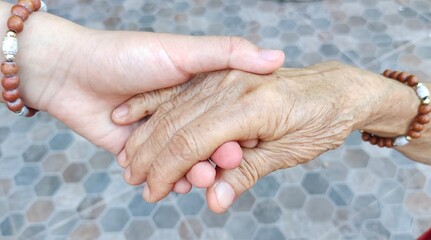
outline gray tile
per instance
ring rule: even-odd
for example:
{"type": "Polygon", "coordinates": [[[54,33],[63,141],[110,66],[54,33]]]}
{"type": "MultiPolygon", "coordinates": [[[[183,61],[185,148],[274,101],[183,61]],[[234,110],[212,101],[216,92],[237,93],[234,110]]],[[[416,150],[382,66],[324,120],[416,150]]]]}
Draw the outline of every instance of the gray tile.
{"type": "Polygon", "coordinates": [[[59,172],[63,170],[67,165],[68,161],[68,159],[66,155],[62,153],[55,153],[47,156],[45,160],[43,160],[42,165],[43,170],[46,172],[59,172]]]}
{"type": "Polygon", "coordinates": [[[111,180],[108,174],[104,172],[100,172],[98,173],[92,173],[85,181],[83,185],[87,193],[101,193],[107,188],[111,181],[111,180]]]}
{"type": "Polygon", "coordinates": [[[205,203],[204,200],[200,195],[200,194],[196,192],[193,192],[188,194],[178,197],[177,202],[178,206],[183,214],[186,215],[195,215],[199,213],[205,203]]]}
{"type": "Polygon", "coordinates": [[[82,222],[72,233],[70,236],[70,239],[75,240],[81,240],[86,239],[90,240],[91,239],[96,239],[100,236],[101,232],[99,228],[95,223],[87,222],[82,222]]]}
{"type": "Polygon", "coordinates": [[[426,178],[422,172],[415,168],[400,168],[398,172],[396,178],[399,183],[403,186],[408,189],[422,189],[425,185],[426,178]]]}
{"type": "Polygon", "coordinates": [[[251,193],[250,191],[247,191],[243,193],[242,194],[234,203],[231,208],[233,211],[238,212],[247,212],[251,210],[255,202],[255,198],[251,193]]]}
{"type": "Polygon", "coordinates": [[[100,169],[107,169],[111,165],[114,160],[114,156],[112,154],[105,152],[96,152],[89,161],[90,165],[92,168],[97,170],[100,169]]]}
{"type": "Polygon", "coordinates": [[[264,240],[268,239],[275,240],[281,240],[285,239],[284,235],[282,233],[277,227],[259,227],[259,228],[253,239],[258,240],[264,240]]]}
{"type": "Polygon", "coordinates": [[[67,167],[63,173],[63,178],[65,182],[78,182],[88,173],[88,169],[86,165],[83,163],[72,163],[67,167]]]}
{"type": "Polygon", "coordinates": [[[79,205],[77,209],[79,216],[84,219],[97,219],[106,207],[106,204],[104,200],[101,196],[95,195],[87,195],[82,201],[79,205]]]}
{"type": "Polygon", "coordinates": [[[107,210],[107,211],[101,219],[101,224],[104,231],[109,232],[120,232],[128,222],[130,218],[126,210],[121,208],[112,208],[107,210]]]}
{"type": "Polygon", "coordinates": [[[178,233],[179,233],[181,239],[185,240],[197,238],[201,238],[204,229],[201,222],[196,218],[191,218],[187,219],[183,219],[178,229],[178,233]]]}
{"type": "Polygon", "coordinates": [[[397,168],[394,163],[390,159],[386,158],[374,158],[368,163],[368,167],[377,177],[382,178],[392,178],[396,175],[397,168]]]}
{"type": "Polygon", "coordinates": [[[226,222],[229,218],[231,213],[227,212],[223,214],[216,214],[212,212],[208,209],[206,207],[201,214],[201,217],[206,227],[211,228],[220,228],[225,226],[226,222]]]}
{"type": "Polygon", "coordinates": [[[50,232],[50,234],[58,236],[68,236],[76,225],[78,221],[78,218],[75,212],[71,211],[60,211],[54,214],[48,224],[48,228],[50,232]]]}
{"type": "Polygon", "coordinates": [[[282,211],[278,203],[275,201],[271,199],[266,199],[261,202],[257,203],[253,212],[254,217],[256,218],[259,223],[272,223],[277,222],[281,215],[282,211]]]}
{"type": "Polygon", "coordinates": [[[72,143],[73,139],[72,135],[69,133],[58,133],[49,143],[49,145],[52,150],[64,150],[72,143]]]}
{"type": "Polygon", "coordinates": [[[280,185],[273,175],[269,175],[259,180],[252,189],[252,191],[257,195],[255,196],[264,197],[274,197],[279,189],[280,185]]]}
{"type": "Polygon", "coordinates": [[[44,145],[31,145],[23,154],[23,158],[25,162],[40,162],[45,155],[47,154],[48,150],[48,148],[44,145]]]}
{"type": "Polygon", "coordinates": [[[296,186],[283,187],[278,197],[278,200],[283,207],[287,209],[299,209],[303,206],[307,196],[301,188],[296,186]]]}
{"type": "Polygon", "coordinates": [[[345,160],[346,165],[353,168],[362,168],[367,166],[368,162],[370,157],[369,156],[364,150],[360,149],[353,149],[351,150],[346,150],[346,151],[343,156],[343,157],[345,160]]]}
{"type": "Polygon", "coordinates": [[[36,166],[26,166],[22,168],[21,168],[19,172],[16,174],[14,178],[16,186],[17,185],[29,185],[36,181],[39,177],[41,175],[41,171],[40,167],[36,166]]]}
{"type": "Polygon", "coordinates": [[[152,218],[155,224],[158,228],[174,228],[178,222],[180,218],[180,216],[177,210],[172,206],[167,205],[169,206],[160,206],[155,212],[152,218]]]}
{"type": "Polygon", "coordinates": [[[229,220],[226,225],[226,229],[231,235],[234,239],[251,239],[253,235],[256,230],[257,226],[256,222],[250,216],[244,215],[233,215],[229,220]]]}
{"type": "Polygon", "coordinates": [[[26,213],[28,221],[31,222],[42,222],[48,219],[54,211],[55,206],[53,202],[48,200],[39,200],[35,202],[29,207],[29,208],[26,213]]]}
{"type": "Polygon", "coordinates": [[[329,186],[329,184],[327,180],[319,173],[307,173],[302,181],[302,185],[306,191],[310,194],[324,194],[327,190],[329,186]]]}
{"type": "Polygon", "coordinates": [[[307,214],[311,221],[318,222],[323,222],[328,221],[330,220],[335,208],[334,207],[332,203],[326,198],[322,197],[312,197],[307,200],[305,207],[304,205],[304,207],[307,214]]]}
{"type": "Polygon", "coordinates": [[[60,178],[57,176],[44,176],[35,186],[34,188],[37,196],[50,196],[54,195],[61,186],[62,183],[61,182],[60,178]]]}
{"type": "Polygon", "coordinates": [[[42,225],[32,225],[24,229],[20,236],[23,239],[30,239],[28,238],[35,239],[43,239],[44,235],[44,231],[46,230],[46,227],[42,225]]]}
{"type": "Polygon", "coordinates": [[[329,197],[336,206],[349,206],[352,201],[354,195],[353,193],[347,185],[343,184],[334,184],[333,186],[332,184],[328,192],[329,197]]]}
{"type": "Polygon", "coordinates": [[[31,201],[34,201],[34,195],[35,195],[32,188],[26,187],[24,188],[18,188],[16,189],[9,195],[7,200],[9,204],[9,210],[14,211],[21,211],[27,207],[31,201]]]}
{"type": "Polygon", "coordinates": [[[413,219],[411,215],[408,213],[406,211],[402,205],[384,205],[382,211],[381,221],[382,223],[389,231],[394,232],[408,232],[411,228],[413,223],[413,219]]]}
{"type": "Polygon", "coordinates": [[[337,161],[329,161],[327,166],[321,171],[322,176],[329,181],[345,181],[347,177],[349,169],[347,169],[345,165],[341,162],[337,161]]]}
{"type": "Polygon", "coordinates": [[[138,193],[140,192],[136,193],[132,200],[129,204],[128,206],[130,213],[131,211],[132,216],[149,216],[153,211],[156,206],[156,204],[151,204],[145,201],[140,193],[138,193]]]}
{"type": "Polygon", "coordinates": [[[133,220],[129,225],[125,231],[125,235],[126,239],[130,240],[143,239],[150,239],[153,235],[155,231],[155,229],[148,220],[133,220]]]}
{"type": "Polygon", "coordinates": [[[365,226],[363,232],[362,230],[362,235],[367,239],[389,239],[391,234],[390,233],[379,221],[375,220],[369,220],[371,221],[367,221],[364,226],[365,226]]]}

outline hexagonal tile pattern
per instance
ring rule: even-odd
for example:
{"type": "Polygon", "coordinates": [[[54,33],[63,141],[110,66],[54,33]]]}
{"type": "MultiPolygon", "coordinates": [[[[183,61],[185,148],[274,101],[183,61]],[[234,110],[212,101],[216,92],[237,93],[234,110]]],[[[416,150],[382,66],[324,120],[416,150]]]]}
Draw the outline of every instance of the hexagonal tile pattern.
{"type": "Polygon", "coordinates": [[[137,193],[129,204],[128,206],[129,210],[133,216],[149,216],[152,212],[156,206],[156,204],[152,204],[148,203],[145,201],[140,193],[137,193]]]}
{"type": "Polygon", "coordinates": [[[329,184],[327,180],[319,173],[309,173],[304,176],[304,177],[302,181],[302,185],[309,194],[324,194],[328,188],[329,184]]]}
{"type": "MultiPolygon", "coordinates": [[[[269,174],[240,196],[225,214],[213,214],[205,204],[205,190],[195,189],[188,195],[171,194],[158,204],[149,204],[142,199],[142,187],[129,187],[122,178],[123,170],[117,165],[115,156],[98,148],[73,132],[64,124],[43,112],[30,119],[14,116],[0,103],[0,239],[80,239],[270,239],[379,239],[402,240],[415,239],[430,227],[431,217],[431,167],[415,163],[395,150],[382,149],[363,142],[359,130],[350,134],[343,145],[320,156],[315,160],[299,166],[269,174]]],[[[283,50],[286,54],[285,67],[301,67],[329,60],[336,60],[378,73],[386,69],[403,70],[416,74],[423,82],[431,82],[431,2],[427,0],[346,0],[342,1],[282,0],[183,0],[179,1],[135,0],[85,0],[79,1],[47,0],[51,13],[88,27],[103,30],[161,32],[200,36],[215,35],[230,35],[241,36],[264,48],[283,50]]]]}
{"type": "Polygon", "coordinates": [[[153,216],[153,220],[157,227],[162,228],[174,228],[178,222],[180,218],[180,216],[178,212],[174,207],[170,206],[160,206],[155,212],[153,216]]]}
{"type": "Polygon", "coordinates": [[[277,221],[280,217],[282,212],[280,207],[278,203],[272,199],[268,199],[261,202],[257,203],[255,209],[253,210],[253,214],[260,224],[261,223],[273,223],[277,221]]]}
{"type": "Polygon", "coordinates": [[[130,218],[126,210],[121,208],[110,208],[112,209],[108,209],[108,210],[101,219],[101,224],[105,232],[117,232],[122,231],[122,230],[129,220],[130,218]]]}
{"type": "Polygon", "coordinates": [[[205,203],[203,198],[201,197],[199,193],[195,192],[189,194],[181,196],[177,199],[178,205],[180,209],[184,215],[195,215],[199,213],[199,212],[202,208],[204,204],[205,203]]]}

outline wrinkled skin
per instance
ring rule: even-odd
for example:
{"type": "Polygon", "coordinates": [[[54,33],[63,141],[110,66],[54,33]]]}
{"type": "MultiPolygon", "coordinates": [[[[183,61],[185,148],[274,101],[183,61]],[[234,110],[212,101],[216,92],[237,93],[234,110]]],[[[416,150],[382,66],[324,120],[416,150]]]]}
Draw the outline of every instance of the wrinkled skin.
{"type": "Polygon", "coordinates": [[[136,120],[157,109],[150,119],[133,133],[126,145],[128,168],[129,173],[125,179],[132,184],[140,184],[147,180],[144,196],[147,201],[154,202],[164,198],[172,189],[177,181],[198,162],[208,159],[220,145],[226,142],[237,141],[250,144],[242,147],[244,159],[238,168],[229,170],[217,168],[216,182],[207,190],[207,199],[209,207],[216,212],[224,212],[240,194],[254,185],[257,180],[273,171],[298,165],[314,159],[321,154],[339,146],[349,134],[363,123],[371,111],[369,107],[375,100],[371,98],[358,101],[359,96],[367,94],[369,88],[384,86],[387,80],[371,73],[361,72],[354,68],[334,62],[329,62],[302,69],[283,69],[269,75],[255,75],[239,71],[223,71],[201,75],[185,85],[140,95],[126,103],[138,109],[132,114],[136,120]],[[216,198],[216,190],[224,197],[216,198]],[[357,87],[368,83],[368,88],[357,87]],[[356,94],[348,94],[354,90],[356,94]]]}

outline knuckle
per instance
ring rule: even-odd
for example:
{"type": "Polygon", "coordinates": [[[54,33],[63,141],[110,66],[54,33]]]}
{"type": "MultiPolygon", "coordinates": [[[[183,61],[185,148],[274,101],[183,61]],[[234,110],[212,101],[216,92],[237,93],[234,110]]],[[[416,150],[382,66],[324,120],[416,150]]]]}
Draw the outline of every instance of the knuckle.
{"type": "Polygon", "coordinates": [[[186,162],[194,161],[192,160],[197,161],[202,160],[199,153],[200,148],[199,148],[197,139],[196,138],[190,131],[183,129],[182,129],[176,133],[171,140],[171,144],[169,146],[169,150],[172,155],[173,156],[177,156],[181,160],[188,161],[186,162]]]}

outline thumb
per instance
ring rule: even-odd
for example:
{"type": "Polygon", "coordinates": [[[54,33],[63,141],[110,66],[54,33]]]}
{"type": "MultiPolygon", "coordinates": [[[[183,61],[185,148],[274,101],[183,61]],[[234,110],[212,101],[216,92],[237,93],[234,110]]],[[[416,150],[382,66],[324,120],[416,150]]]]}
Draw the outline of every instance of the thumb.
{"type": "Polygon", "coordinates": [[[244,159],[238,168],[229,170],[218,168],[215,182],[207,191],[206,195],[208,206],[215,213],[224,213],[242,193],[254,186],[259,179],[276,170],[282,168],[282,165],[276,160],[277,158],[272,158],[271,155],[274,157],[274,154],[266,150],[256,149],[243,149],[244,153],[244,159]],[[261,158],[260,156],[265,156],[265,158],[261,158]]]}
{"type": "Polygon", "coordinates": [[[168,53],[173,64],[186,73],[190,74],[194,74],[219,70],[230,69],[235,69],[258,74],[269,74],[281,67],[284,62],[284,55],[283,51],[275,50],[263,50],[247,40],[239,37],[227,37],[205,36],[200,37],[192,36],[173,37],[169,35],[159,39],[168,53]]]}

